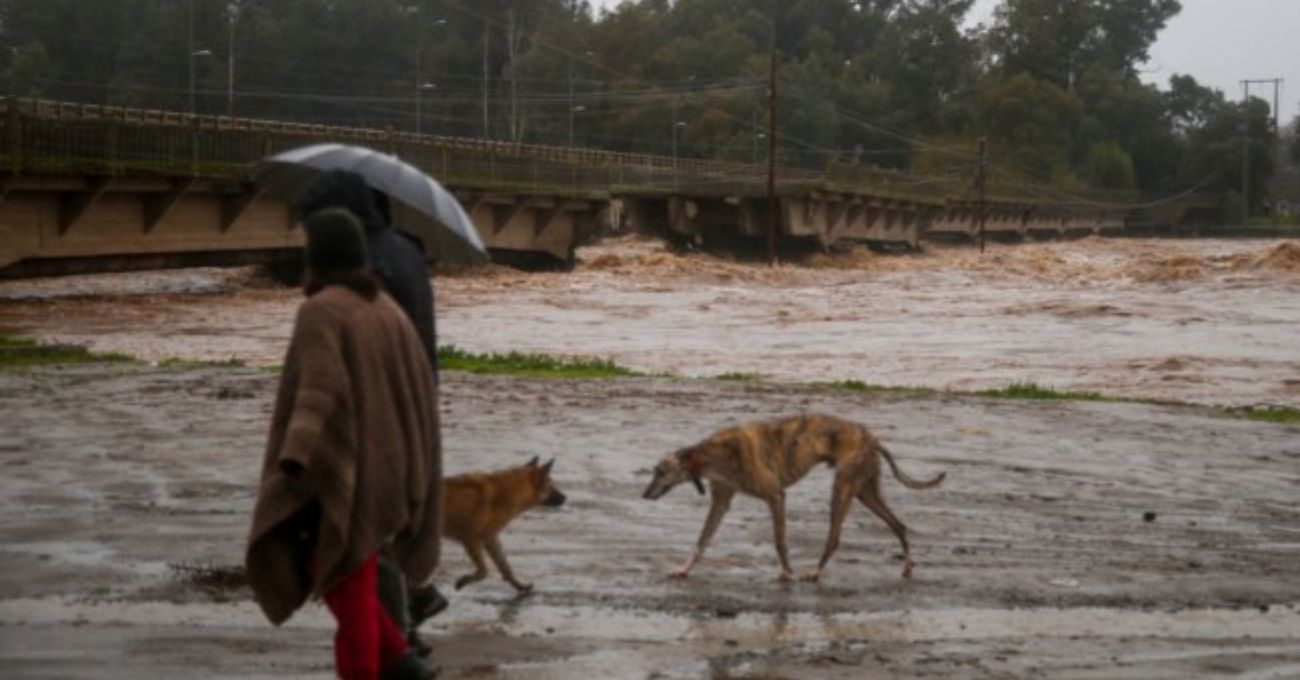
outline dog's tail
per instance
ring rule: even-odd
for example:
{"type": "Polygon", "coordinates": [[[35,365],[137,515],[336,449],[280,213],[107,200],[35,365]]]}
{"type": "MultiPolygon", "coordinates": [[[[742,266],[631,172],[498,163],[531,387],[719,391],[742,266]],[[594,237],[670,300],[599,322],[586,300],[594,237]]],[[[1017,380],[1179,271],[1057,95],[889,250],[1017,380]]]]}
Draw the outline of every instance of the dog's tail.
{"type": "Polygon", "coordinates": [[[940,484],[946,478],[946,472],[942,471],[932,478],[924,481],[917,480],[909,476],[899,469],[890,453],[883,445],[877,444],[877,449],[887,462],[896,479],[908,488],[917,490],[931,488],[940,484]]]}

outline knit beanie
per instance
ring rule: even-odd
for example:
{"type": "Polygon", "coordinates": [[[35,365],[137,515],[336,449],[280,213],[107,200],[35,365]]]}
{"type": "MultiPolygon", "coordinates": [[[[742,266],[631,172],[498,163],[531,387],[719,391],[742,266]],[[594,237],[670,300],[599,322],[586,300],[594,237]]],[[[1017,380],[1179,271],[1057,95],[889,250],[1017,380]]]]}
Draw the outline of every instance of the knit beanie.
{"type": "Polygon", "coordinates": [[[311,270],[322,274],[341,270],[360,269],[368,265],[368,252],[362,228],[356,217],[346,209],[332,208],[312,213],[305,219],[304,228],[307,237],[306,258],[311,270]]]}

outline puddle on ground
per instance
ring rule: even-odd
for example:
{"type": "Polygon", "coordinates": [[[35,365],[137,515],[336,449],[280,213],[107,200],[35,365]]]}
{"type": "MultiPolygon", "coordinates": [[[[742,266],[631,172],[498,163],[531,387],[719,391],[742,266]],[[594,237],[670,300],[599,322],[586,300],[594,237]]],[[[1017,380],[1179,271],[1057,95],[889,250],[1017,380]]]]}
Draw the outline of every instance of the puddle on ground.
{"type": "MultiPolygon", "coordinates": [[[[516,606],[462,601],[425,627],[441,637],[484,632],[518,638],[554,636],[599,641],[635,640],[648,643],[733,641],[742,646],[785,645],[843,640],[868,640],[880,642],[913,642],[1070,637],[1114,638],[1137,637],[1214,640],[1271,639],[1300,640],[1300,613],[1294,604],[1242,609],[1191,609],[1165,612],[1102,608],[1035,608],[1017,609],[949,608],[818,615],[802,612],[767,614],[746,612],[730,618],[688,616],[659,611],[590,607],[516,606]]],[[[0,623],[48,626],[78,622],[87,624],[212,627],[255,626],[265,622],[255,604],[82,601],[68,598],[20,598],[0,601],[0,623]]],[[[288,625],[302,628],[333,629],[333,621],[322,607],[313,603],[300,611],[288,625]]]]}

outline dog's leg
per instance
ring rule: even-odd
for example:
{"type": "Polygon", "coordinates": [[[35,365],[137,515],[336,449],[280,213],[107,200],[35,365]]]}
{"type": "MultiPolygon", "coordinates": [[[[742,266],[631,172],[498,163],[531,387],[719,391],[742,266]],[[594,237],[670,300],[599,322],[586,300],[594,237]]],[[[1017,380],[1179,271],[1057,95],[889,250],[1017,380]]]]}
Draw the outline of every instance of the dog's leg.
{"type": "Polygon", "coordinates": [[[911,578],[914,565],[910,555],[910,550],[907,538],[907,528],[892,512],[885,502],[880,487],[880,479],[877,475],[872,481],[868,482],[858,495],[858,499],[885,522],[893,531],[901,543],[904,557],[904,566],[902,574],[903,578],[911,578]]]}
{"type": "Polygon", "coordinates": [[[464,547],[468,556],[475,565],[475,573],[464,575],[457,579],[454,585],[455,589],[459,590],[469,584],[483,580],[487,576],[488,572],[483,552],[484,548],[483,544],[478,542],[466,542],[464,547]]]}
{"type": "Polygon", "coordinates": [[[804,574],[803,580],[817,582],[831,557],[837,549],[839,544],[842,525],[851,506],[853,495],[853,483],[846,473],[837,473],[834,482],[831,507],[829,532],[823,553],[817,567],[804,574]]]}
{"type": "Polygon", "coordinates": [[[487,552],[503,578],[515,588],[520,595],[532,592],[533,585],[529,583],[523,583],[517,580],[505,556],[497,536],[493,536],[486,543],[487,552]]]}
{"type": "Polygon", "coordinates": [[[697,543],[695,550],[686,563],[670,572],[670,576],[674,578],[686,578],[691,570],[702,557],[714,534],[728,510],[735,493],[734,488],[716,483],[710,483],[711,497],[711,506],[697,543]]]}
{"type": "Polygon", "coordinates": [[[783,489],[768,500],[772,518],[774,534],[774,540],[782,569],[778,575],[778,580],[785,582],[793,580],[793,573],[789,563],[785,532],[785,511],[784,506],[785,494],[783,489]]]}

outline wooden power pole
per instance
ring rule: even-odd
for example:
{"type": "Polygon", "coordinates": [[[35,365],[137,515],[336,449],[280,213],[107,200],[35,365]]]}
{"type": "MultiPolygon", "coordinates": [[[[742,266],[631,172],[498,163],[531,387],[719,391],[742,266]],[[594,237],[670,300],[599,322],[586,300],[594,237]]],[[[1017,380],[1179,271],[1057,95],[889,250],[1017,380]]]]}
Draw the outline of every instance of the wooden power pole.
{"type": "Polygon", "coordinates": [[[775,168],[777,159],[778,95],[777,91],[778,73],[778,53],[774,47],[771,54],[769,97],[769,151],[767,184],[770,214],[767,235],[767,257],[769,266],[777,263],[777,236],[780,218],[780,208],[776,190],[775,168]]]}
{"type": "Polygon", "coordinates": [[[981,138],[978,143],[978,163],[975,180],[978,210],[977,215],[979,244],[981,253],[985,252],[985,231],[987,216],[987,199],[986,195],[987,171],[987,138],[981,138]]]}
{"type": "Polygon", "coordinates": [[[1275,78],[1271,79],[1245,79],[1241,80],[1243,91],[1242,124],[1242,195],[1243,199],[1242,220],[1242,226],[1248,226],[1250,216],[1250,168],[1251,146],[1248,104],[1250,97],[1250,85],[1255,84],[1272,84],[1274,89],[1274,101],[1272,109],[1273,117],[1273,131],[1274,135],[1278,134],[1278,123],[1279,91],[1284,79],[1275,78]]]}

